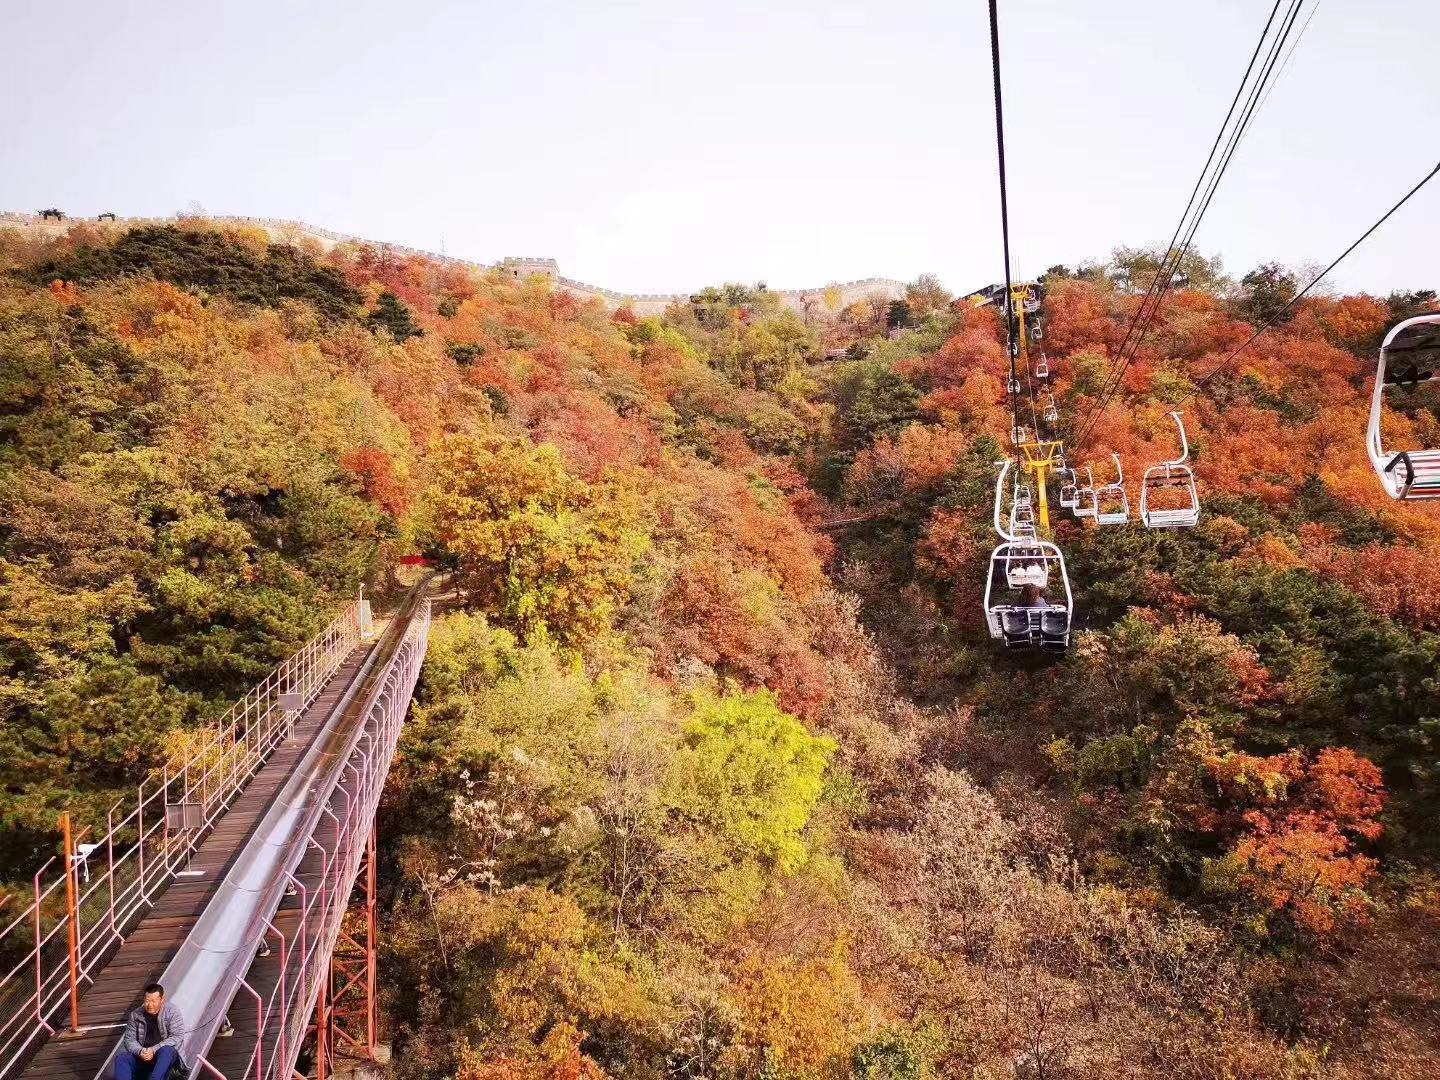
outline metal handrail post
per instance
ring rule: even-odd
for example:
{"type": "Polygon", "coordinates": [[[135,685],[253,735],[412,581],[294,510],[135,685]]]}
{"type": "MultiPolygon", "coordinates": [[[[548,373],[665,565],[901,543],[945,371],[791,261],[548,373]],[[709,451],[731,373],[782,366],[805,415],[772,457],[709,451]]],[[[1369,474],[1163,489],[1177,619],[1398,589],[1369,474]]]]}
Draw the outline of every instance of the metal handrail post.
{"type": "MultiPolygon", "coordinates": [[[[265,1029],[263,1000],[260,995],[248,982],[245,978],[241,977],[238,981],[238,987],[244,989],[254,997],[256,1003],[257,1025],[255,1056],[257,1077],[261,1075],[263,1068],[263,1038],[265,1029]]],[[[198,1061],[204,1059],[197,1056],[198,1061]]]]}
{"type": "MultiPolygon", "coordinates": [[[[278,1050],[281,1061],[285,1060],[285,1033],[288,1020],[288,1007],[285,986],[288,967],[288,944],[284,935],[269,919],[264,922],[270,931],[274,932],[280,943],[280,968],[277,986],[279,999],[281,1004],[281,1019],[279,1031],[279,1045],[278,1050]]],[[[257,1045],[263,1041],[264,1030],[262,1026],[257,1032],[257,1045]]]]}
{"type": "Polygon", "coordinates": [[[34,890],[35,900],[33,908],[34,914],[35,948],[34,947],[36,983],[35,1004],[37,1021],[52,1035],[55,1029],[50,1025],[43,1014],[43,983],[41,949],[42,941],[41,903],[42,893],[40,882],[41,876],[52,860],[47,861],[34,876],[34,890]]]}

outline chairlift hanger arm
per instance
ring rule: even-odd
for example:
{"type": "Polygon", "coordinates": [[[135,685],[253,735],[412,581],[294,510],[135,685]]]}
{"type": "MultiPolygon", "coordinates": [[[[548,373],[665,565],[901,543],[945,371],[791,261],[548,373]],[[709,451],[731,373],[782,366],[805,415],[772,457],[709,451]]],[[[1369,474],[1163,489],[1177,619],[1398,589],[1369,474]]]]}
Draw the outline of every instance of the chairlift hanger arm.
{"type": "Polygon", "coordinates": [[[1386,391],[1402,386],[1409,387],[1410,381],[1390,380],[1387,368],[1390,358],[1396,354],[1431,349],[1440,354],[1440,312],[1406,319],[1390,330],[1380,348],[1366,437],[1367,451],[1373,467],[1387,495],[1396,500],[1426,500],[1440,498],[1440,449],[1431,448],[1395,450],[1385,448],[1381,427],[1386,391]]]}
{"type": "Polygon", "coordinates": [[[1005,479],[1013,462],[1008,458],[1000,462],[1001,469],[996,481],[994,511],[994,528],[1001,538],[1008,542],[1016,542],[1017,538],[1008,531],[1002,523],[1002,508],[1005,479]]]}
{"type": "Polygon", "coordinates": [[[1169,414],[1174,420],[1178,430],[1181,447],[1181,455],[1167,464],[1177,466],[1185,464],[1189,458],[1190,450],[1186,433],[1180,411],[1176,410],[1169,414]]]}

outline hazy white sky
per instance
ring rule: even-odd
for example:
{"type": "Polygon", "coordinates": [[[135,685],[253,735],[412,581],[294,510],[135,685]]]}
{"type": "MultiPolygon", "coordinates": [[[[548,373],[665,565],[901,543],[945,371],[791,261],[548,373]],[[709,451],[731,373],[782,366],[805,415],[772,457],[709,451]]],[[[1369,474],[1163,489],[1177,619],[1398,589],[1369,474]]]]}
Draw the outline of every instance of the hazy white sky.
{"type": "MultiPolygon", "coordinates": [[[[296,218],[346,232],[487,261],[506,255],[553,255],[568,276],[631,292],[683,290],[731,279],[793,288],[880,274],[907,279],[930,270],[960,292],[1000,278],[987,10],[984,0],[732,0],[724,4],[556,0],[300,3],[271,0],[77,0],[64,4],[5,0],[6,64],[0,68],[0,209],[169,214],[198,202],[208,212],[296,218]]],[[[1271,5],[1269,0],[1001,0],[1013,237],[1019,274],[1168,239],[1271,5]]],[[[1327,263],[1440,159],[1440,65],[1435,62],[1436,0],[1320,0],[1319,10],[1226,177],[1196,241],[1239,273],[1263,260],[1327,263]]],[[[1336,272],[1342,288],[1440,287],[1440,178],[1336,272]]]]}

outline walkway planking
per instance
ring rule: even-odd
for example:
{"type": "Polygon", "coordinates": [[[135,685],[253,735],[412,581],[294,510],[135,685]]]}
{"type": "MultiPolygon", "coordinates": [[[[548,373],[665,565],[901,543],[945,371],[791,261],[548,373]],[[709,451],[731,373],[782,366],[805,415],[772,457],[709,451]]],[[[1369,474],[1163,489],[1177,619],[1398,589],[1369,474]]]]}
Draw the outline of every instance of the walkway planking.
{"type": "Polygon", "coordinates": [[[176,877],[159,895],[151,909],[80,995],[81,1033],[68,1032],[68,1001],[49,1020],[60,1031],[43,1044],[19,1075],[28,1080],[94,1080],[119,1040],[126,1013],[141,1001],[143,986],[161,977],[277,793],[352,682],[371,646],[359,645],[336,670],[310,707],[297,720],[291,737],[279,745],[192,855],[189,870],[203,872],[197,877],[176,877]]]}

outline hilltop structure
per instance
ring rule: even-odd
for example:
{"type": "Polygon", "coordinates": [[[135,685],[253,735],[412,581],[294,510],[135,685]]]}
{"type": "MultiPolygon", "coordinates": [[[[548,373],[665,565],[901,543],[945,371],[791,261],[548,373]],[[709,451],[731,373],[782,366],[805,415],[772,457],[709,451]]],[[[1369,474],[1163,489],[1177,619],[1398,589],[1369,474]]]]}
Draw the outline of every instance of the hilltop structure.
{"type": "MultiPolygon", "coordinates": [[[[263,229],[276,241],[292,243],[307,239],[327,251],[339,245],[361,245],[402,255],[416,256],[480,271],[500,271],[516,278],[544,276],[569,293],[588,299],[598,299],[611,309],[629,305],[640,316],[660,315],[671,303],[689,300],[689,293],[629,294],[563,277],[556,259],[543,257],[508,257],[487,264],[402,245],[376,242],[292,220],[225,215],[205,215],[205,220],[223,224],[244,225],[263,229]]],[[[833,307],[838,310],[857,302],[883,297],[886,302],[905,297],[905,284],[895,279],[875,277],[840,283],[834,282],[813,288],[776,291],[786,305],[799,312],[833,307]]],[[[60,236],[78,224],[104,230],[125,229],[143,225],[177,225],[180,217],[120,217],[107,213],[95,218],[71,218],[51,210],[43,214],[0,212],[0,227],[60,236]]]]}

